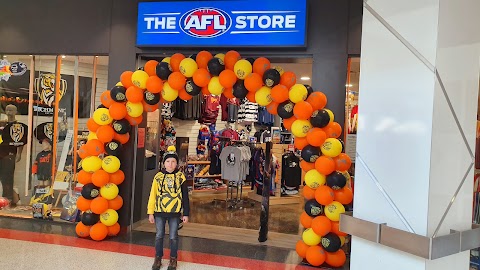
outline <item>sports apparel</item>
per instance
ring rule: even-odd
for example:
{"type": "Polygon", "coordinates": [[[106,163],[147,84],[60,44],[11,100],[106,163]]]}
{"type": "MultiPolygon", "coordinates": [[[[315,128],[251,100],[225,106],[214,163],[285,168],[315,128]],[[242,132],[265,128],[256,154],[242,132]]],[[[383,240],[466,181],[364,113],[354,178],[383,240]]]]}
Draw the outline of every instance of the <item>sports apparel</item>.
{"type": "Polygon", "coordinates": [[[164,168],[162,171],[156,174],[153,180],[152,186],[148,202],[147,214],[154,214],[155,216],[170,217],[180,217],[183,208],[183,216],[189,216],[189,203],[188,188],[185,175],[177,169],[171,173],[166,171],[164,168]]]}
{"type": "Polygon", "coordinates": [[[293,189],[298,190],[301,183],[301,169],[299,165],[300,160],[297,156],[292,153],[287,153],[282,156],[282,188],[289,190],[293,189]]]}
{"type": "Polygon", "coordinates": [[[171,217],[155,216],[156,234],[155,239],[155,243],[156,257],[163,257],[163,241],[165,234],[165,226],[168,220],[169,227],[170,249],[170,253],[172,257],[177,256],[178,246],[178,228],[180,221],[180,217],[171,217]]]}
{"type": "Polygon", "coordinates": [[[238,111],[238,122],[242,122],[246,124],[256,123],[258,120],[258,105],[259,104],[248,101],[248,99],[243,99],[240,104],[240,107],[238,111]]]}
{"type": "Polygon", "coordinates": [[[46,181],[51,180],[52,168],[52,152],[53,151],[50,150],[46,151],[42,151],[38,153],[32,168],[32,173],[37,175],[38,180],[41,181],[46,181]]]}

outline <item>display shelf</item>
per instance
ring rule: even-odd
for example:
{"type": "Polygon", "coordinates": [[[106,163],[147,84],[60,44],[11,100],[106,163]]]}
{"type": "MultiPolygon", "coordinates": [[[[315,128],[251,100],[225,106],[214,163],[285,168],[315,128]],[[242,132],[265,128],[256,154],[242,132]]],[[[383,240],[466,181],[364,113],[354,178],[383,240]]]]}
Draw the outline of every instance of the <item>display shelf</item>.
{"type": "Polygon", "coordinates": [[[201,176],[197,175],[193,177],[197,178],[217,178],[221,177],[221,174],[217,174],[219,175],[205,175],[201,176]]]}
{"type": "Polygon", "coordinates": [[[200,165],[207,165],[211,163],[210,161],[188,161],[187,164],[200,165]]]}

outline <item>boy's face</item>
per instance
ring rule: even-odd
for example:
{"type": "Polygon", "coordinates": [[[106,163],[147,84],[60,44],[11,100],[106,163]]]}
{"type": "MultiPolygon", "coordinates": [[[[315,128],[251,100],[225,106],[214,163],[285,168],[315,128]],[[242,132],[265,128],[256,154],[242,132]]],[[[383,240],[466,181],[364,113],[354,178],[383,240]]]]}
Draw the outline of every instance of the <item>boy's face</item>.
{"type": "Polygon", "coordinates": [[[177,162],[175,158],[170,158],[166,159],[164,163],[165,169],[169,172],[171,172],[175,170],[177,166],[177,162]]]}

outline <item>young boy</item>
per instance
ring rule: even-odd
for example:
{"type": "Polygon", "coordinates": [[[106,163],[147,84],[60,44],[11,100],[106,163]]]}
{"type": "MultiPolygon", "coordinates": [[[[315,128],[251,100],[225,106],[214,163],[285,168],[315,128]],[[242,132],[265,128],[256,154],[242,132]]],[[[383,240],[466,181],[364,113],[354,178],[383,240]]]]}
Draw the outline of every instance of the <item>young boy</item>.
{"type": "Polygon", "coordinates": [[[185,176],[177,167],[178,161],[178,157],[174,146],[169,146],[163,157],[164,168],[158,173],[154,177],[150,194],[147,213],[149,216],[149,223],[156,223],[156,233],[155,244],[156,254],[152,270],[159,270],[161,266],[161,262],[163,255],[163,241],[165,233],[165,225],[167,221],[169,225],[170,245],[170,262],[167,270],[175,270],[177,266],[178,236],[178,230],[180,217],[184,223],[188,223],[189,209],[189,203],[188,188],[185,176]],[[183,218],[182,215],[182,208],[183,210],[183,218]]]}

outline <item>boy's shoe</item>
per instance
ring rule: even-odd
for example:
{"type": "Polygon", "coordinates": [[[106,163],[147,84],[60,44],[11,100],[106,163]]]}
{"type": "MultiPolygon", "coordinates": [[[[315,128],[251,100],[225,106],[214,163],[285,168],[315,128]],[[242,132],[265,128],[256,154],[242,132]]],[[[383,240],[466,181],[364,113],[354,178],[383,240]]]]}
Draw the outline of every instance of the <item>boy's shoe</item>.
{"type": "Polygon", "coordinates": [[[154,262],[152,266],[152,270],[160,270],[160,269],[162,265],[162,258],[160,257],[155,257],[155,258],[154,262]]]}
{"type": "Polygon", "coordinates": [[[169,265],[167,269],[168,270],[176,270],[177,268],[177,258],[173,257],[172,258],[171,256],[169,265]]]}

